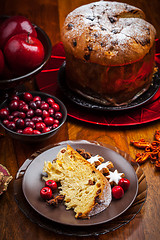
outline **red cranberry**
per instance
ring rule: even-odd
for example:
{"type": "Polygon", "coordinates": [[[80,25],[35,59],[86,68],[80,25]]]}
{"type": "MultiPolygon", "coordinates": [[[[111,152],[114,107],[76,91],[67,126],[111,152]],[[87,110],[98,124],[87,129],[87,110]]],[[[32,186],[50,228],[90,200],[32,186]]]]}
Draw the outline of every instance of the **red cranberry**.
{"type": "Polygon", "coordinates": [[[46,126],[50,128],[51,131],[53,128],[52,126],[46,126]]]}
{"type": "Polygon", "coordinates": [[[31,93],[27,92],[26,91],[23,95],[24,100],[30,102],[28,101],[32,101],[33,97],[31,93]]]}
{"type": "Polygon", "coordinates": [[[17,118],[16,116],[13,120],[13,121],[15,124],[17,120],[19,120],[18,116],[17,118]]]}
{"type": "Polygon", "coordinates": [[[58,119],[54,119],[54,124],[58,124],[59,126],[59,120],[58,119]]]}
{"type": "Polygon", "coordinates": [[[19,107],[19,101],[15,100],[12,100],[9,105],[9,109],[12,111],[14,111],[18,109],[19,107]]]}
{"type": "Polygon", "coordinates": [[[33,96],[33,101],[41,101],[41,97],[39,96],[35,96],[34,98],[33,96]]]}
{"type": "Polygon", "coordinates": [[[44,128],[45,127],[46,127],[45,123],[43,122],[40,122],[36,123],[36,127],[35,125],[36,130],[42,131],[44,128]]]}
{"type": "Polygon", "coordinates": [[[33,134],[41,134],[41,132],[35,129],[33,130],[33,134]]]}
{"type": "Polygon", "coordinates": [[[32,118],[32,121],[35,122],[33,123],[42,122],[42,117],[41,117],[36,116],[32,118]]]}
{"type": "Polygon", "coordinates": [[[36,106],[37,108],[41,108],[41,102],[42,104],[41,100],[37,100],[36,102],[35,100],[36,106]]]}
{"type": "Polygon", "coordinates": [[[59,105],[57,103],[53,103],[55,104],[52,104],[52,108],[56,111],[59,111],[60,109],[59,105]]]}
{"type": "Polygon", "coordinates": [[[9,121],[13,121],[14,117],[13,115],[9,115],[8,118],[9,121]]]}
{"type": "Polygon", "coordinates": [[[16,132],[22,134],[23,132],[23,130],[22,129],[18,129],[17,131],[16,129],[16,132]]]}
{"type": "Polygon", "coordinates": [[[31,127],[27,127],[23,130],[23,134],[33,134],[33,129],[31,127]]]}
{"type": "Polygon", "coordinates": [[[4,119],[7,119],[9,115],[9,111],[7,109],[3,108],[1,109],[0,110],[0,117],[4,119]]]}
{"type": "Polygon", "coordinates": [[[33,109],[29,109],[26,114],[26,115],[28,118],[32,118],[34,116],[34,112],[33,109]]]}
{"type": "Polygon", "coordinates": [[[30,107],[35,110],[36,108],[37,110],[37,106],[36,103],[37,102],[31,101],[29,104],[30,107]]]}
{"type": "Polygon", "coordinates": [[[56,102],[51,98],[47,98],[47,102],[50,106],[51,105],[56,102]]]}
{"type": "Polygon", "coordinates": [[[25,123],[23,119],[19,119],[14,123],[16,124],[16,128],[21,129],[23,129],[25,125],[25,123]]]}
{"type": "Polygon", "coordinates": [[[11,96],[11,100],[15,100],[19,101],[19,96],[18,96],[15,94],[11,96]]]}
{"type": "Polygon", "coordinates": [[[42,113],[42,117],[45,118],[50,116],[48,111],[47,110],[43,110],[42,113]]]}
{"type": "Polygon", "coordinates": [[[55,110],[53,108],[49,108],[48,112],[50,116],[52,116],[53,118],[55,110]]]}
{"type": "Polygon", "coordinates": [[[42,133],[45,133],[50,131],[50,128],[48,127],[44,127],[42,131],[42,133]]]}
{"type": "Polygon", "coordinates": [[[60,124],[54,123],[52,127],[53,127],[53,129],[57,128],[59,125],[60,124]]]}
{"type": "Polygon", "coordinates": [[[7,125],[8,127],[9,121],[8,119],[4,119],[3,122],[3,123],[6,127],[7,125]]]}
{"type": "Polygon", "coordinates": [[[22,100],[19,100],[19,108],[23,105],[27,104],[22,100]]]}
{"type": "Polygon", "coordinates": [[[23,112],[19,112],[19,115],[18,116],[23,119],[27,118],[26,117],[26,114],[23,112]]]}
{"type": "Polygon", "coordinates": [[[27,112],[29,109],[28,105],[26,103],[25,105],[19,106],[19,110],[24,111],[22,112],[27,112]]]}
{"type": "Polygon", "coordinates": [[[62,113],[60,112],[56,112],[54,115],[55,119],[61,119],[62,117],[62,113]]]}
{"type": "Polygon", "coordinates": [[[19,111],[16,111],[12,112],[12,115],[15,117],[19,117],[19,111]]]}
{"type": "Polygon", "coordinates": [[[30,127],[34,129],[35,127],[35,125],[33,121],[27,121],[26,123],[25,121],[25,126],[28,127],[30,127]]]}
{"type": "Polygon", "coordinates": [[[7,127],[11,130],[14,131],[15,131],[16,127],[15,123],[13,122],[9,122],[7,127]]]}
{"type": "Polygon", "coordinates": [[[49,108],[49,104],[45,102],[41,104],[41,109],[44,110],[48,110],[49,108]]]}
{"type": "Polygon", "coordinates": [[[25,123],[29,121],[33,121],[29,118],[26,118],[24,119],[25,123]]]}
{"type": "Polygon", "coordinates": [[[55,120],[51,117],[47,117],[44,119],[44,123],[49,126],[49,125],[53,125],[54,121],[55,120]]]}
{"type": "Polygon", "coordinates": [[[42,110],[38,108],[38,109],[35,110],[35,115],[38,116],[42,116],[42,110]]]}

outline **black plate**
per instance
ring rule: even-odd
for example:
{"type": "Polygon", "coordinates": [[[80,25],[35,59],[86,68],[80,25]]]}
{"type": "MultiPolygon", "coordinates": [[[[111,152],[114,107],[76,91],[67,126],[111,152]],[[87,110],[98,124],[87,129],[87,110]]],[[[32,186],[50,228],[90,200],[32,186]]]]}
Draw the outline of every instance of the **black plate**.
{"type": "Polygon", "coordinates": [[[158,90],[160,85],[160,74],[158,70],[157,71],[153,76],[153,82],[147,91],[137,98],[137,99],[130,103],[126,105],[118,106],[105,106],[91,101],[86,98],[84,98],[80,95],[69,88],[66,82],[65,73],[66,62],[64,62],[61,67],[58,74],[58,83],[60,88],[63,92],[66,97],[74,103],[80,106],[91,110],[110,111],[118,111],[127,110],[138,107],[147,102],[153,97],[158,90]]]}

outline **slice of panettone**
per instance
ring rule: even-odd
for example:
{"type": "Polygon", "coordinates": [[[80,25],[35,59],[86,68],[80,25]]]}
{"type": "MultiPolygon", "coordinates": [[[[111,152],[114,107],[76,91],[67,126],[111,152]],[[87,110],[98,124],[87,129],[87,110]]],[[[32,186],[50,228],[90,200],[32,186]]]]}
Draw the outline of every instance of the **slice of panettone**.
{"type": "Polygon", "coordinates": [[[51,179],[55,181],[60,181],[61,186],[60,187],[60,194],[65,195],[64,201],[67,210],[70,209],[74,209],[76,219],[77,218],[87,218],[98,213],[102,211],[110,205],[111,199],[111,187],[108,181],[100,171],[98,170],[90,163],[85,159],[76,151],[72,147],[68,145],[66,150],[66,148],[61,149],[57,156],[56,160],[52,162],[54,163],[49,162],[45,162],[43,171],[47,173],[48,176],[43,178],[46,180],[51,179]]]}

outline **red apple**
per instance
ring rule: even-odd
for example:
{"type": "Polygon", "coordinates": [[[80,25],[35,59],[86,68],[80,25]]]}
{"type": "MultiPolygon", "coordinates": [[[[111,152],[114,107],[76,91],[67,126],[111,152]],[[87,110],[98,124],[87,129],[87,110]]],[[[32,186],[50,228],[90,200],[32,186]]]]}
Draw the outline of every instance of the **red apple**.
{"type": "Polygon", "coordinates": [[[44,58],[44,48],[42,44],[38,39],[27,34],[17,34],[9,39],[4,48],[4,54],[10,68],[19,75],[21,75],[30,71],[31,71],[37,67],[41,64],[44,58]]]}
{"type": "Polygon", "coordinates": [[[4,21],[0,26],[0,48],[2,49],[7,41],[13,36],[17,34],[24,33],[28,33],[31,35],[29,36],[37,37],[37,33],[34,27],[30,21],[25,17],[23,16],[12,16],[4,21]]]}
{"type": "Polygon", "coordinates": [[[2,51],[0,49],[0,75],[1,75],[4,69],[5,64],[4,61],[4,57],[2,51]]]}

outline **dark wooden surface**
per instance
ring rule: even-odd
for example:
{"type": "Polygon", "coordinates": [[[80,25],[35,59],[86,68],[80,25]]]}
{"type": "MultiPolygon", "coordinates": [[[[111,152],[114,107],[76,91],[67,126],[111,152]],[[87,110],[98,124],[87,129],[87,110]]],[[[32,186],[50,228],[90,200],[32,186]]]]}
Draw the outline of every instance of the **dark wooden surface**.
{"type": "MultiPolygon", "coordinates": [[[[51,144],[66,140],[74,140],[79,139],[94,140],[110,144],[117,147],[135,157],[137,150],[130,146],[130,140],[143,138],[152,142],[155,131],[160,129],[160,121],[158,121],[144,125],[126,128],[95,126],[68,118],[67,121],[57,135],[42,143],[34,144],[28,144],[11,139],[8,135],[0,138],[0,163],[4,165],[8,168],[14,179],[19,168],[28,157],[37,150],[51,144]]],[[[91,2],[86,0],[32,0],[0,0],[0,15],[23,15],[29,18],[34,23],[38,25],[46,31],[50,38],[53,45],[60,41],[60,29],[67,14],[75,8],[83,4],[91,2]]],[[[95,239],[126,239],[133,240],[137,239],[141,240],[146,239],[159,239],[160,233],[160,172],[155,172],[154,166],[148,162],[142,166],[142,168],[146,176],[148,187],[148,192],[147,199],[140,213],[127,225],[111,233],[97,237],[95,239]]],[[[39,227],[24,216],[24,215],[19,209],[14,200],[13,193],[13,179],[10,184],[7,192],[0,196],[0,239],[7,240],[20,240],[24,239],[28,240],[37,239],[41,240],[46,239],[70,239],[70,237],[60,236],[39,227]]],[[[141,0],[137,1],[131,0],[126,0],[125,2],[136,6],[142,9],[146,15],[146,19],[154,25],[157,30],[157,37],[160,38],[160,20],[159,16],[160,2],[159,0],[141,0]]],[[[85,237],[81,239],[94,239],[94,237],[85,237]]],[[[79,239],[78,237],[74,237],[71,239],[79,239]]],[[[0,132],[4,132],[1,128],[0,132]]]]}

